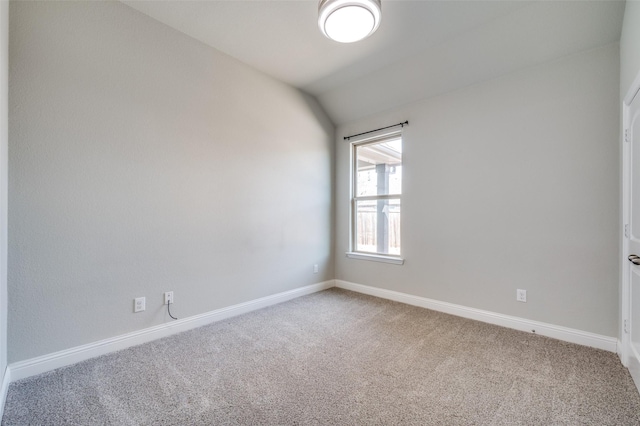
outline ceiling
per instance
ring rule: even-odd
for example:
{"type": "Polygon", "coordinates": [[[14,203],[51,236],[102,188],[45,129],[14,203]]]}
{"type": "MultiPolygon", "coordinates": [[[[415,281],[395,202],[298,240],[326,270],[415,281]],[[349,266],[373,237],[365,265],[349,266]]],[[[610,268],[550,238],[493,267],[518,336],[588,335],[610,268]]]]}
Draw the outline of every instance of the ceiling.
{"type": "Polygon", "coordinates": [[[382,0],[383,17],[379,30],[366,40],[351,44],[340,44],[325,38],[317,27],[317,0],[268,0],[140,1],[122,0],[125,4],[278,79],[315,96],[336,125],[449,91],[587,49],[619,41],[624,11],[624,1],[483,1],[382,0]]]}

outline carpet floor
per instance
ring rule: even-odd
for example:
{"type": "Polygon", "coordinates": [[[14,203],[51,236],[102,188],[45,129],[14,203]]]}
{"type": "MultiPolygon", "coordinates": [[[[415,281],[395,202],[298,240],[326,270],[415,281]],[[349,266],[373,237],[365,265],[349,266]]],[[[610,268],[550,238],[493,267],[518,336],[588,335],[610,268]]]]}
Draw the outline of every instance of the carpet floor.
{"type": "Polygon", "coordinates": [[[265,425],[585,425],[640,425],[640,395],[615,354],[342,290],[331,289],[257,311],[12,383],[7,398],[2,425],[265,425]]]}

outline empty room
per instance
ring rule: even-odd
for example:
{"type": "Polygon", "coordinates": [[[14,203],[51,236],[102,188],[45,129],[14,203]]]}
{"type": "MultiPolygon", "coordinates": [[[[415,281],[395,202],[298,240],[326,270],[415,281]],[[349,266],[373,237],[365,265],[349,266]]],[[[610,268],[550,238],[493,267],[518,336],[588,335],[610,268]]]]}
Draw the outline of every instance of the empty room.
{"type": "Polygon", "coordinates": [[[640,425],[640,94],[640,1],[441,1],[370,0],[40,1],[0,0],[0,415],[2,425],[552,425],[640,425]]]}

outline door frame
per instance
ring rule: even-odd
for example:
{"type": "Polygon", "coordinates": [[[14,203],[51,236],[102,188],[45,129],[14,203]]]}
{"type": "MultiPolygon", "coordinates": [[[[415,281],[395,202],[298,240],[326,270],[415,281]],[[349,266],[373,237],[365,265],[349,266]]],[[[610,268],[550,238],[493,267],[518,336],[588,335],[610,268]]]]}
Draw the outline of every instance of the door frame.
{"type": "MultiPolygon", "coordinates": [[[[630,215],[631,149],[629,136],[630,116],[629,118],[630,105],[636,96],[640,96],[640,70],[631,85],[628,89],[622,102],[622,110],[621,153],[621,231],[620,284],[620,321],[619,326],[620,346],[617,352],[623,365],[628,368],[630,360],[630,335],[626,330],[629,325],[631,308],[630,287],[630,270],[628,258],[629,254],[629,233],[630,215]]],[[[635,384],[640,391],[640,383],[635,384]]]]}

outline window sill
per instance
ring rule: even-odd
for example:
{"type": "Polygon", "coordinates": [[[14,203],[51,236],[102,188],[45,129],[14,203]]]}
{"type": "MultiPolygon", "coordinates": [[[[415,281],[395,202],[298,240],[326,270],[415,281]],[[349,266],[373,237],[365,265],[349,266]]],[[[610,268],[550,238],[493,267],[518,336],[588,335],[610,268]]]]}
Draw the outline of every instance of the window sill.
{"type": "Polygon", "coordinates": [[[392,264],[403,265],[405,260],[402,258],[375,254],[371,254],[352,252],[347,252],[346,255],[348,258],[355,259],[372,261],[392,264]]]}

